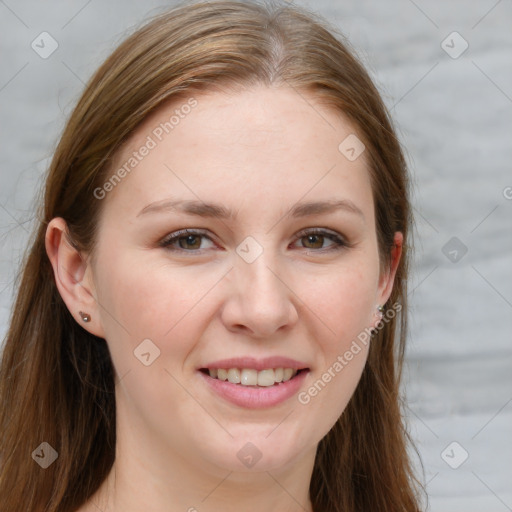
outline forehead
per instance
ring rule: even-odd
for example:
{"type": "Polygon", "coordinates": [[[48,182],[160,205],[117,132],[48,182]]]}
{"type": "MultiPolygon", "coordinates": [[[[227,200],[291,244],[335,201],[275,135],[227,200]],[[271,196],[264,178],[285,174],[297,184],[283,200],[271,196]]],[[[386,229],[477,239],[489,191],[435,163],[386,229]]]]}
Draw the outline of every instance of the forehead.
{"type": "Polygon", "coordinates": [[[288,87],[270,88],[262,86],[231,92],[206,92],[185,94],[161,107],[142,123],[116,158],[110,173],[115,174],[117,170],[124,168],[122,180],[106,198],[116,206],[118,196],[123,199],[120,205],[126,214],[133,215],[133,210],[138,208],[137,213],[149,202],[162,200],[169,196],[178,196],[184,199],[213,200],[231,202],[226,206],[236,208],[242,204],[259,206],[298,201],[301,196],[324,195],[359,196],[358,200],[363,203],[372,197],[364,151],[356,160],[349,160],[343,152],[345,140],[354,136],[355,129],[341,113],[323,105],[315,95],[288,87]]]}

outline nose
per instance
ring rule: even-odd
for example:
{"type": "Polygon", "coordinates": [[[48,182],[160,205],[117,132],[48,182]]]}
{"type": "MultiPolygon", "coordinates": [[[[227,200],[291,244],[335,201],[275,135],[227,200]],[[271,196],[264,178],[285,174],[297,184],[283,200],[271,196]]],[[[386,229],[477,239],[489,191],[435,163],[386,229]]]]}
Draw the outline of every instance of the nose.
{"type": "Polygon", "coordinates": [[[228,298],[225,302],[222,312],[222,320],[227,329],[233,332],[244,332],[254,337],[261,338],[269,338],[279,330],[291,329],[296,323],[298,319],[297,303],[299,302],[283,272],[279,270],[274,259],[266,256],[265,252],[252,263],[248,263],[241,258],[236,262],[235,267],[229,274],[228,298]]]}

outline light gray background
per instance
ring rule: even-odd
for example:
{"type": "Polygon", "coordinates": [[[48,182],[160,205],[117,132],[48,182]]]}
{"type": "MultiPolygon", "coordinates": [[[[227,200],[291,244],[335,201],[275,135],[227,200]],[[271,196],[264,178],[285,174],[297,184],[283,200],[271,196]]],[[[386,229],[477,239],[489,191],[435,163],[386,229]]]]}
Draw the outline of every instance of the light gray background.
{"type": "MultiPolygon", "coordinates": [[[[416,254],[411,285],[411,332],[406,376],[410,426],[423,460],[431,510],[435,512],[497,512],[512,510],[512,348],[511,344],[512,270],[512,149],[510,139],[512,124],[512,6],[510,0],[458,1],[391,0],[386,2],[323,0],[297,3],[323,14],[349,37],[376,81],[396,121],[407,152],[414,184],[414,208],[416,219],[416,254]],[[441,45],[455,55],[468,43],[469,47],[459,58],[451,58],[441,45]],[[459,464],[467,451],[469,457],[457,470],[449,466],[459,464]],[[446,245],[452,237],[457,237],[459,246],[446,245]]],[[[0,0],[0,141],[0,338],[6,332],[15,273],[34,218],[34,200],[60,132],[87,79],[133,26],[173,2],[108,0],[32,1],[0,0]],[[51,34],[60,46],[48,59],[42,59],[30,46],[43,30],[51,34]]]]}

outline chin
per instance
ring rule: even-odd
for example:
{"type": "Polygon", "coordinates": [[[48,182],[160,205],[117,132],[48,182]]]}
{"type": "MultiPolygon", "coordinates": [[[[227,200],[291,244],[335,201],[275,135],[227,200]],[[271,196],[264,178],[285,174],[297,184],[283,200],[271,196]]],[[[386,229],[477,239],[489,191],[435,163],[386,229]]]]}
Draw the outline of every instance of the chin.
{"type": "Polygon", "coordinates": [[[270,428],[258,429],[253,427],[247,431],[228,438],[214,446],[205,447],[203,453],[216,466],[220,467],[224,470],[240,473],[249,473],[271,471],[281,469],[294,465],[307,448],[302,446],[302,444],[284,431],[278,434],[278,429],[275,425],[270,428]]]}

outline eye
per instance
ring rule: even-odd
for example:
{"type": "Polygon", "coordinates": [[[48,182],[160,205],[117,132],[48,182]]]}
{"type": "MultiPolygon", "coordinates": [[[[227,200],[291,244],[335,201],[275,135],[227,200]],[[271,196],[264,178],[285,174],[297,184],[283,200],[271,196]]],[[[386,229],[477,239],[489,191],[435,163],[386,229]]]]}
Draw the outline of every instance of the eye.
{"type": "MultiPolygon", "coordinates": [[[[325,252],[338,250],[351,246],[341,235],[333,231],[318,228],[316,229],[304,230],[297,234],[298,240],[303,244],[301,248],[312,250],[315,252],[325,252]],[[332,242],[327,247],[323,246],[326,241],[332,242]]],[[[192,229],[184,229],[172,233],[159,242],[159,246],[171,251],[194,253],[202,253],[204,249],[209,248],[202,245],[203,239],[213,243],[212,239],[204,231],[192,229]]]]}
{"type": "Polygon", "coordinates": [[[204,247],[201,247],[201,239],[204,238],[211,240],[205,233],[197,230],[185,229],[171,234],[162,240],[159,244],[162,247],[175,251],[201,252],[204,247]],[[177,242],[178,247],[175,246],[177,242]]]}
{"type": "Polygon", "coordinates": [[[339,250],[345,247],[349,247],[350,244],[347,242],[338,234],[329,230],[321,229],[314,229],[307,231],[303,231],[298,234],[300,241],[304,244],[311,244],[309,247],[305,245],[304,249],[319,249],[321,252],[335,250],[339,250]],[[329,240],[333,243],[327,247],[323,247],[325,240],[329,240]]]}

